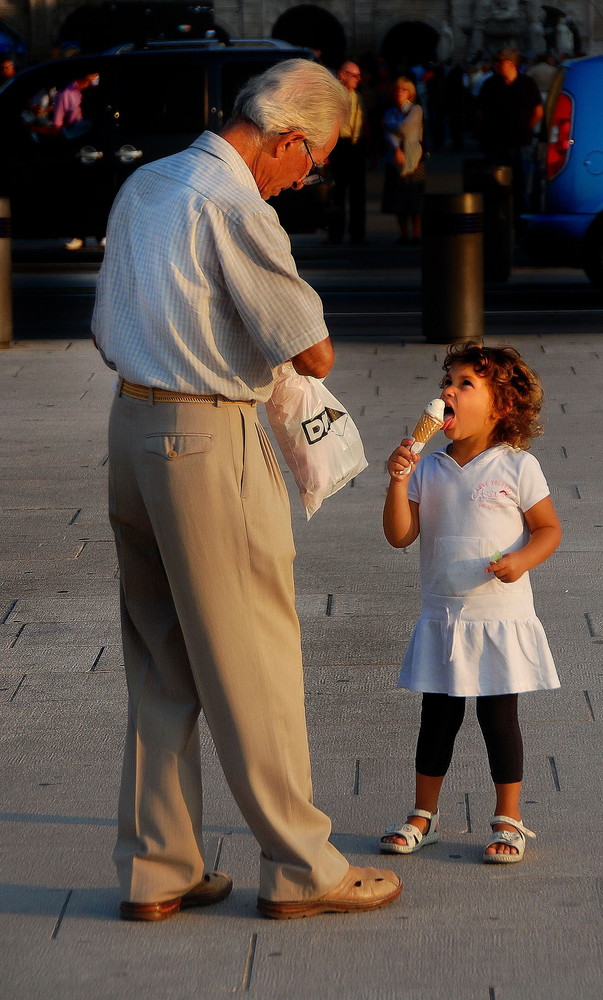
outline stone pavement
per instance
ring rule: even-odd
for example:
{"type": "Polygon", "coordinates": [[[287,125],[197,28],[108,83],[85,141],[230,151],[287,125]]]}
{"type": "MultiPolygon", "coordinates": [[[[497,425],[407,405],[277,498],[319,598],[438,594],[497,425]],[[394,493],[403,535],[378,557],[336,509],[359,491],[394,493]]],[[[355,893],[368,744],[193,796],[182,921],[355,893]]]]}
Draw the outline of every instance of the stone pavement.
{"type": "MultiPolygon", "coordinates": [[[[483,866],[480,861],[493,802],[485,755],[472,708],[468,713],[442,799],[443,839],[415,856],[386,859],[406,883],[399,902],[379,912],[286,922],[264,921],[256,912],[258,850],[225,786],[207,730],[202,733],[208,863],[231,872],[236,887],[227,901],[207,911],[190,911],[158,925],[127,924],[116,919],[119,895],[111,862],[126,699],[118,625],[116,562],[105,510],[106,430],[112,379],[88,340],[23,342],[0,354],[1,415],[0,692],[1,712],[0,997],[4,1000],[218,998],[240,992],[264,1000],[313,1000],[326,997],[386,1000],[598,1000],[602,993],[601,898],[601,737],[603,714],[603,522],[600,441],[603,383],[603,341],[599,335],[536,335],[508,334],[541,374],[546,388],[546,434],[533,445],[547,475],[565,532],[560,550],[532,575],[536,599],[563,680],[560,691],[521,697],[526,754],[524,821],[539,834],[520,866],[483,866]]],[[[370,467],[307,522],[292,486],[292,507],[298,554],[296,574],[305,653],[308,716],[317,802],[333,818],[333,840],[355,864],[378,863],[377,838],[385,823],[404,817],[412,801],[412,772],[419,697],[394,688],[398,665],[418,610],[417,547],[395,552],[383,539],[379,520],[386,483],[385,459],[428,399],[437,394],[443,348],[423,343],[385,343],[368,335],[363,342],[339,343],[329,386],[351,409],[363,434],[370,467]]]]}

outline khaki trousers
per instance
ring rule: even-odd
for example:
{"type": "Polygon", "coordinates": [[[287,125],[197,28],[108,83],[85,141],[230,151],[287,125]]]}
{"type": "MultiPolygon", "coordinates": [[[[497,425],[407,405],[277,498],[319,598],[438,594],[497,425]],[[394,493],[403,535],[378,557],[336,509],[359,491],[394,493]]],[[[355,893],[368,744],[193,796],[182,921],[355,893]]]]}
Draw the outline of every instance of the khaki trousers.
{"type": "Polygon", "coordinates": [[[124,898],[136,902],[162,901],[190,890],[203,877],[202,798],[197,719],[203,709],[224,773],[237,803],[260,846],[260,897],[276,900],[301,900],[321,895],[344,879],[349,864],[329,842],[330,819],[313,806],[305,716],[299,626],[295,611],[292,567],[294,552],[286,490],[271,446],[252,405],[228,403],[150,403],[117,395],[112,406],[109,436],[109,502],[120,567],[123,646],[129,697],[128,720],[119,806],[118,838],[114,856],[124,898]]]}

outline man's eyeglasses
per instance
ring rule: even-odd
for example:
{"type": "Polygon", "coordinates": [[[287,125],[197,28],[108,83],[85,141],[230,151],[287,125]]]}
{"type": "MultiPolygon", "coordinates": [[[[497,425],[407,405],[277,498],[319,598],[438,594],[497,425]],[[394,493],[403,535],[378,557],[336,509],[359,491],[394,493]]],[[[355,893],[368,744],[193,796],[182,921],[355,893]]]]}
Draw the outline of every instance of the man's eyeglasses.
{"type": "Polygon", "coordinates": [[[314,160],[306,139],[303,140],[303,142],[306,152],[310,159],[312,168],[311,172],[305,177],[303,182],[304,186],[310,186],[325,182],[325,179],[319,171],[318,167],[314,160]]]}
{"type": "MultiPolygon", "coordinates": [[[[311,172],[304,178],[303,183],[304,186],[310,186],[325,182],[326,178],[321,174],[318,166],[314,160],[306,139],[302,140],[307,155],[311,162],[311,172]]],[[[277,133],[280,135],[288,135],[293,130],[288,130],[277,133]]]]}

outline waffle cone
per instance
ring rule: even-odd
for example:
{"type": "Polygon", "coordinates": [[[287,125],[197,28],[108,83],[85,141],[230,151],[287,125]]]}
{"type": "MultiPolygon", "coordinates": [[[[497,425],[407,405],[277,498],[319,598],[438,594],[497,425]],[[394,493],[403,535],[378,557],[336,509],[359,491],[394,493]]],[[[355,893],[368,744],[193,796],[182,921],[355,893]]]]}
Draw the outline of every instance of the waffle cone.
{"type": "Polygon", "coordinates": [[[412,434],[416,441],[423,444],[427,443],[434,434],[443,426],[443,422],[423,411],[416,425],[412,434]]]}

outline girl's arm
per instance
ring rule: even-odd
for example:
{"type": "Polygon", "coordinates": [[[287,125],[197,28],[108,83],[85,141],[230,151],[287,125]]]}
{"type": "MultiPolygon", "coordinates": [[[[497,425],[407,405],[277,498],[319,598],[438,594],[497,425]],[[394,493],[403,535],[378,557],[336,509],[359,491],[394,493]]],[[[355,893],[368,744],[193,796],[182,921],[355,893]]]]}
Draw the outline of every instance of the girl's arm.
{"type": "Polygon", "coordinates": [[[515,582],[526,572],[543,562],[555,551],[561,541],[562,530],[550,496],[548,496],[523,513],[530,531],[530,540],[522,549],[505,555],[495,563],[491,562],[486,568],[486,572],[491,572],[503,582],[515,582]]]}
{"type": "MultiPolygon", "coordinates": [[[[390,480],[383,515],[383,525],[386,538],[393,547],[399,548],[408,546],[417,538],[420,529],[419,514],[419,504],[408,499],[408,487],[410,475],[405,473],[419,460],[419,456],[412,453],[403,441],[390,457],[387,464],[390,480]]],[[[410,446],[412,439],[405,439],[410,446]]]]}

